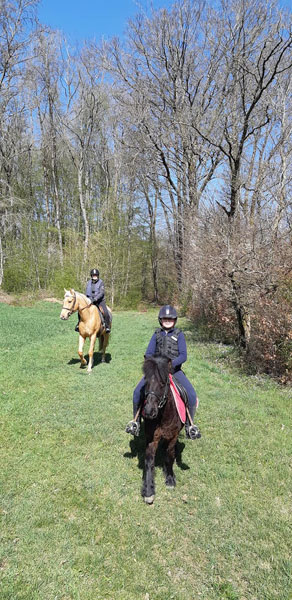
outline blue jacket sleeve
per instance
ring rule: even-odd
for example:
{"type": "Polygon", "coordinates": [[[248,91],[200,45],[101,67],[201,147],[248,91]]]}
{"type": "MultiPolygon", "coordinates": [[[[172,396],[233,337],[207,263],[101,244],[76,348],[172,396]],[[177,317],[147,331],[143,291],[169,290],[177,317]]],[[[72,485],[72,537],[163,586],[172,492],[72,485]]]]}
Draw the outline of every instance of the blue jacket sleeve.
{"type": "Polygon", "coordinates": [[[149,342],[145,355],[147,358],[154,355],[156,350],[156,334],[154,333],[149,342]]]}
{"type": "Polygon", "coordinates": [[[91,280],[89,280],[88,282],[87,280],[85,295],[90,298],[91,298],[91,280]]]}
{"type": "Polygon", "coordinates": [[[95,300],[98,301],[102,299],[103,298],[105,294],[105,290],[103,280],[100,279],[99,282],[99,287],[98,294],[96,296],[95,300]]]}
{"type": "Polygon", "coordinates": [[[183,363],[187,360],[187,351],[186,342],[184,334],[180,331],[178,338],[178,349],[179,355],[175,358],[172,360],[172,364],[173,368],[175,368],[183,363]]]}

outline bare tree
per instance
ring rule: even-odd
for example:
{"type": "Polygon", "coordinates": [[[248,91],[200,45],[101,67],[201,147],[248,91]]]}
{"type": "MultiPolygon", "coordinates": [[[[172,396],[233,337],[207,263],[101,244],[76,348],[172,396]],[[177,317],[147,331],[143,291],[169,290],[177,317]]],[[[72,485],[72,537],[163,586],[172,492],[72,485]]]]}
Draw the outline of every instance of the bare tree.
{"type": "MultiPolygon", "coordinates": [[[[226,250],[224,261],[225,276],[229,279],[232,292],[232,301],[237,318],[241,345],[247,348],[250,337],[250,314],[252,277],[255,281],[258,270],[256,266],[262,241],[255,245],[254,240],[261,239],[262,217],[266,213],[267,192],[265,188],[265,173],[268,155],[272,156],[275,150],[273,137],[276,133],[279,110],[275,107],[276,88],[291,70],[292,63],[291,58],[292,37],[290,31],[282,21],[281,14],[275,13],[260,0],[256,3],[246,0],[239,2],[221,4],[220,19],[217,19],[219,34],[224,30],[224,50],[222,67],[224,85],[220,90],[221,110],[217,117],[217,128],[212,131],[212,138],[207,132],[210,115],[208,109],[205,113],[205,129],[196,125],[195,129],[207,143],[219,150],[225,159],[224,184],[221,195],[222,199],[217,201],[228,219],[226,250]],[[255,207],[261,207],[261,212],[255,221],[255,207]]],[[[278,228],[274,219],[274,227],[278,228]]]]}
{"type": "MultiPolygon", "coordinates": [[[[7,230],[11,231],[16,220],[15,213],[15,200],[13,174],[17,168],[18,157],[24,150],[28,138],[23,139],[23,133],[25,129],[25,101],[22,92],[24,85],[26,64],[29,59],[29,53],[36,23],[35,12],[38,0],[1,0],[0,9],[0,286],[3,279],[3,270],[5,255],[5,235],[7,230]]],[[[28,143],[26,151],[30,148],[28,143]]]]}
{"type": "MultiPolygon", "coordinates": [[[[104,65],[115,78],[114,92],[118,102],[129,113],[124,125],[129,131],[128,144],[135,154],[140,151],[142,161],[144,152],[151,160],[148,170],[154,175],[155,188],[160,190],[157,197],[163,198],[162,210],[169,210],[169,223],[172,227],[172,245],[179,289],[182,285],[185,238],[185,224],[193,213],[197,211],[201,197],[212,178],[219,164],[221,154],[219,149],[203,143],[194,126],[201,117],[202,105],[215,102],[214,74],[218,68],[218,60],[208,69],[206,57],[202,54],[201,37],[208,44],[208,26],[204,19],[203,4],[185,0],[174,4],[171,10],[153,11],[149,19],[144,13],[129,23],[127,50],[123,51],[118,41],[114,40],[104,50],[104,65]]],[[[217,46],[212,40],[208,48],[212,59],[216,56],[217,46]]],[[[123,142],[127,143],[126,133],[123,142]]]]}

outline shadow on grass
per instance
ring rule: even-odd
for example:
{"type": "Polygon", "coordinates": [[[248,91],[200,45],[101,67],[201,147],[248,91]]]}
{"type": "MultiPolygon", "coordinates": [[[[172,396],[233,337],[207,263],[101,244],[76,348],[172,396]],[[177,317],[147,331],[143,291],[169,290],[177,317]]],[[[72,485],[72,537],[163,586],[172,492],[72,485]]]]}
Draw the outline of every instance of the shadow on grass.
{"type": "MultiPolygon", "coordinates": [[[[94,352],[93,357],[93,368],[98,365],[102,363],[102,354],[99,352],[94,352]]],[[[68,361],[67,365],[73,365],[81,362],[79,358],[72,358],[68,361]]],[[[112,359],[112,357],[110,353],[106,353],[105,356],[105,363],[110,363],[112,359]]],[[[84,356],[88,364],[89,356],[88,354],[84,356]]],[[[86,368],[86,365],[83,367],[86,368]]]]}
{"type": "MultiPolygon", "coordinates": [[[[130,448],[130,452],[125,452],[123,456],[126,458],[133,458],[138,457],[138,467],[140,470],[144,470],[145,462],[145,441],[144,428],[142,425],[141,430],[139,437],[132,438],[129,443],[130,448]]],[[[187,464],[182,461],[182,454],[185,447],[185,444],[179,440],[177,440],[175,452],[176,456],[176,463],[178,467],[182,470],[187,470],[190,468],[187,464]]],[[[165,455],[166,443],[163,439],[159,444],[156,454],[155,459],[155,467],[163,468],[165,460],[165,455]]]]}

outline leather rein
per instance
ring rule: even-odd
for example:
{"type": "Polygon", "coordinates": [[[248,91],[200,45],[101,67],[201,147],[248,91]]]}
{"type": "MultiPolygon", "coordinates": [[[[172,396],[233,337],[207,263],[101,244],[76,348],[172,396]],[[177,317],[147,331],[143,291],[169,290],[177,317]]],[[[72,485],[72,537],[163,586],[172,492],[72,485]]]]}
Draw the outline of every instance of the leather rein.
{"type": "MultiPolygon", "coordinates": [[[[70,308],[68,308],[64,306],[61,308],[70,312],[68,312],[68,317],[70,317],[73,313],[77,298],[76,294],[73,295],[74,299],[73,306],[70,308]]],[[[78,312],[82,312],[84,310],[88,308],[93,304],[91,303],[80,309],[78,309],[78,312]]]]}

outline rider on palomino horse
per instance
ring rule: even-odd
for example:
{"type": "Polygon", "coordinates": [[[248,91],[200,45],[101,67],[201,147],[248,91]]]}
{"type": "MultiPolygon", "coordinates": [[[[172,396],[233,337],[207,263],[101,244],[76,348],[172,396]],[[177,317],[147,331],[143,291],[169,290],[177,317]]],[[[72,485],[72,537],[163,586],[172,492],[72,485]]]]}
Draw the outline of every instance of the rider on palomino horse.
{"type": "MultiPolygon", "coordinates": [[[[103,280],[99,278],[99,273],[98,269],[91,269],[90,273],[91,279],[87,281],[85,295],[93,302],[91,303],[95,305],[99,308],[101,308],[101,311],[104,316],[106,333],[110,332],[111,319],[106,305],[105,298],[105,289],[103,280]]],[[[79,319],[78,323],[75,328],[75,331],[79,332],[79,319]]]]}
{"type": "MultiPolygon", "coordinates": [[[[189,380],[181,369],[182,364],[187,360],[187,352],[185,336],[181,330],[175,327],[177,319],[177,313],[174,307],[167,305],[161,308],[159,312],[158,318],[161,328],[157,328],[151,338],[146,351],[145,358],[156,355],[161,355],[166,356],[171,359],[172,369],[175,378],[185,389],[187,393],[190,417],[193,419],[198,403],[196,392],[189,380]]],[[[126,428],[126,432],[138,437],[140,429],[140,414],[137,419],[137,413],[140,403],[141,397],[141,393],[145,385],[145,378],[143,377],[135,388],[133,395],[133,408],[134,420],[130,421],[126,428]]],[[[187,421],[186,426],[186,434],[188,438],[195,439],[201,436],[198,427],[187,421]]]]}

